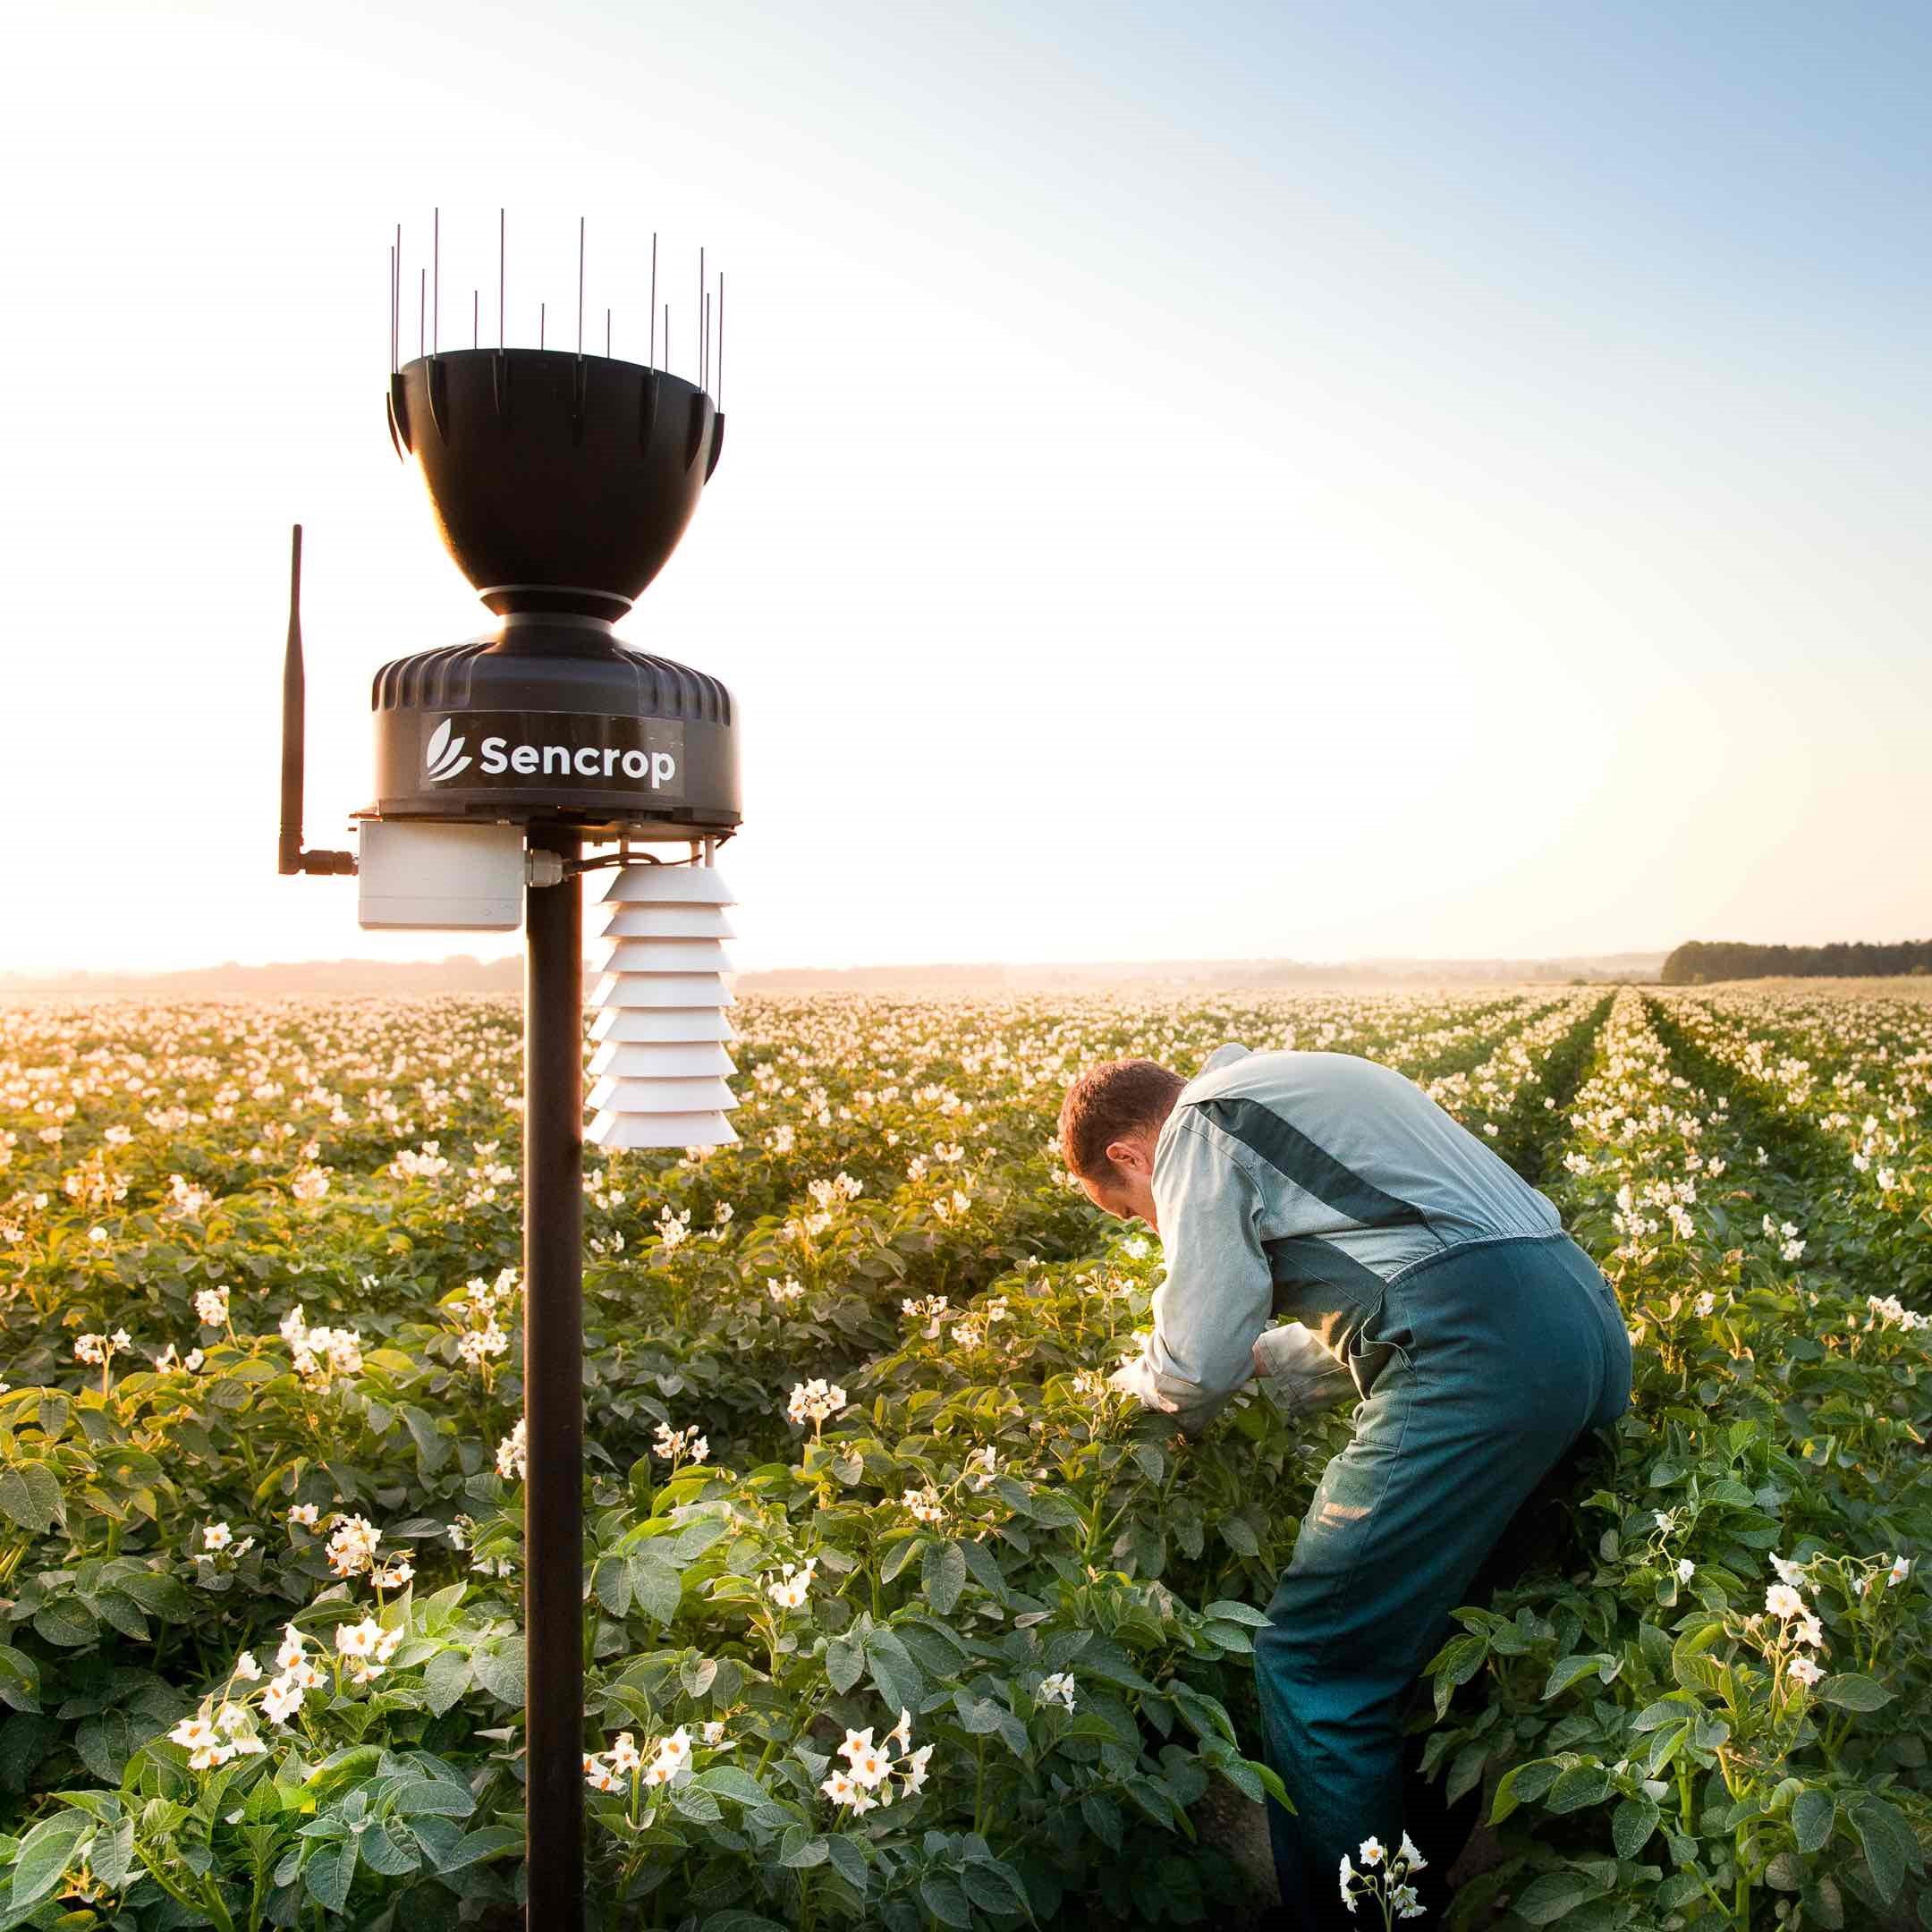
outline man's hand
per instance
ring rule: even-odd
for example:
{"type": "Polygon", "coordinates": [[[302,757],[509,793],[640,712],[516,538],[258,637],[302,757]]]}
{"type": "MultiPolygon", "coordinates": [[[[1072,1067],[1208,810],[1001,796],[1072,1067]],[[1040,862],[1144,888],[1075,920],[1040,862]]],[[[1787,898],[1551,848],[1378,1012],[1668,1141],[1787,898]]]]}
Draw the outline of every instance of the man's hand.
{"type": "Polygon", "coordinates": [[[1138,1360],[1119,1368],[1107,1377],[1107,1385],[1114,1389],[1133,1394],[1141,1401],[1142,1406],[1170,1413],[1177,1411],[1178,1403],[1148,1388],[1142,1373],[1143,1362],[1138,1360]]]}

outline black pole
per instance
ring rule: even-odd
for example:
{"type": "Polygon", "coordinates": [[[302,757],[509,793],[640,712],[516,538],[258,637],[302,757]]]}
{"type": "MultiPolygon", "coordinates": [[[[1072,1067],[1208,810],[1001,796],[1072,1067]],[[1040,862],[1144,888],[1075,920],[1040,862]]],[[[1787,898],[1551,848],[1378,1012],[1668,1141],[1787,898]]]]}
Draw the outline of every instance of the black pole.
{"type": "MultiPolygon", "coordinates": [[[[582,914],[580,880],[573,875],[555,886],[525,886],[527,961],[524,1138],[524,1399],[527,1440],[525,1507],[527,1932],[575,1932],[583,1923],[584,1848],[581,1441],[582,914]]],[[[573,829],[532,826],[529,845],[572,860],[580,853],[580,835],[573,829]]]]}

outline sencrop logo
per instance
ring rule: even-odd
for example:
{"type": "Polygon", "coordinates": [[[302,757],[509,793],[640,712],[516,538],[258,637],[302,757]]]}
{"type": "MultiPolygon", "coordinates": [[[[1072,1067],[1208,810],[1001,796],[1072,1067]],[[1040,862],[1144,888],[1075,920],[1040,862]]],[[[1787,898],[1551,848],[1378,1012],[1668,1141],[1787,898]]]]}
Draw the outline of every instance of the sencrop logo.
{"type": "Polygon", "coordinates": [[[452,736],[452,720],[445,719],[432,735],[425,750],[426,777],[432,783],[446,781],[468,767],[473,760],[465,753],[465,738],[452,736]]]}
{"type": "MultiPolygon", "coordinates": [[[[676,749],[594,742],[530,741],[519,732],[515,736],[489,733],[488,726],[508,721],[499,713],[476,713],[464,716],[464,733],[480,733],[474,758],[467,752],[469,736],[455,734],[455,717],[445,717],[430,734],[422,752],[426,783],[445,784],[474,766],[471,787],[503,779],[513,786],[521,779],[561,779],[573,787],[583,781],[646,785],[652,792],[678,788],[681,740],[676,749]]],[[[597,737],[605,735],[606,720],[580,721],[597,737]]],[[[625,728],[625,721],[609,721],[612,726],[625,728]]]]}

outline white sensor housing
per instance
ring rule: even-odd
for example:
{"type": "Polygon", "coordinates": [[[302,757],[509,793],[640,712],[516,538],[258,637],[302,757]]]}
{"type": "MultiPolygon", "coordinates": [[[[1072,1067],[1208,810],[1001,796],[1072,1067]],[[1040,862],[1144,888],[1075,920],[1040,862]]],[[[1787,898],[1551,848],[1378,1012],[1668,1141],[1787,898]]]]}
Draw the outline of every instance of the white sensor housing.
{"type": "Polygon", "coordinates": [[[724,1045],[734,1036],[724,1009],[734,1001],[724,978],[731,965],[722,941],[734,936],[723,909],[733,902],[722,877],[710,867],[636,865],[619,870],[606,893],[600,980],[591,996],[594,1083],[588,1100],[596,1112],[586,1138],[597,1146],[631,1148],[727,1145],[738,1140],[727,1114],[740,1104],[726,1081],[736,1068],[724,1045]]]}
{"type": "Polygon", "coordinates": [[[364,929],[515,930],[521,923],[525,875],[524,833],[519,825],[468,825],[394,820],[358,820],[359,923],[364,929]]]}

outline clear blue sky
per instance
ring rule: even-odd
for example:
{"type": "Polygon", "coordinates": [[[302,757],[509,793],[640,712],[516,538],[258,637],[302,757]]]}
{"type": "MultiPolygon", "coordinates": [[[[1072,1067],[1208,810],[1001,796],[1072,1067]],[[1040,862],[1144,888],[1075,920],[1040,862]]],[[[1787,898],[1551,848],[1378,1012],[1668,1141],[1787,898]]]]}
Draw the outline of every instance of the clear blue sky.
{"type": "Polygon", "coordinates": [[[13,188],[8,487],[13,679],[0,719],[0,786],[27,917],[0,943],[0,970],[454,950],[462,941],[360,935],[350,885],[273,877],[276,711],[286,524],[309,530],[310,843],[369,796],[368,676],[381,660],[483,629],[382,430],[387,239],[400,218],[411,284],[442,205],[445,341],[468,340],[469,289],[494,282],[496,208],[509,206],[512,341],[574,326],[576,216],[589,219],[589,342],[641,353],[649,231],[661,231],[677,365],[686,362],[698,243],[728,275],[727,453],[684,547],[624,627],[631,640],[724,675],[742,705],[748,826],[729,852],[745,966],[953,959],[1572,953],[1709,936],[1889,938],[1932,932],[1928,504],[1932,7],[1528,4],[594,6],[64,6],[15,25],[15,96],[0,138],[13,188]]]}

